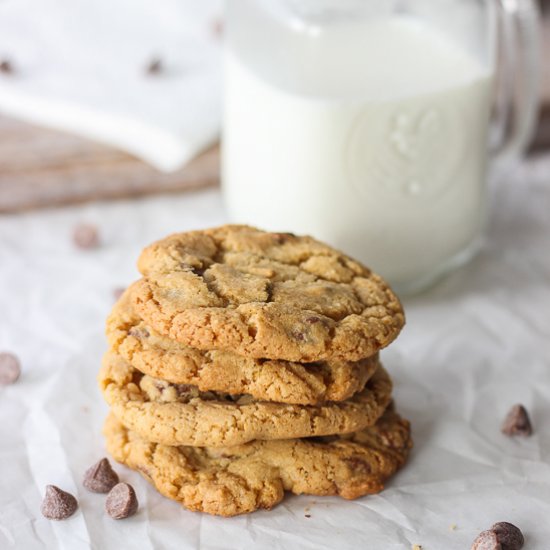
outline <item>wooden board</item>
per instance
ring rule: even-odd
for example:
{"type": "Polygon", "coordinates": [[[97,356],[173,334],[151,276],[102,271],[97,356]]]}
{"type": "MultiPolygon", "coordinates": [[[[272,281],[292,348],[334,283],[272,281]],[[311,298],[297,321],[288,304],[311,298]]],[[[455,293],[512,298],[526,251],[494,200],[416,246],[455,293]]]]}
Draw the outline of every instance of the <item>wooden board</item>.
{"type": "Polygon", "coordinates": [[[167,175],[158,171],[136,158],[107,146],[60,132],[31,125],[4,117],[0,117],[0,212],[11,212],[34,208],[63,205],[94,200],[119,198],[163,192],[172,192],[219,184],[219,147],[215,146],[197,157],[181,170],[167,175]]]}

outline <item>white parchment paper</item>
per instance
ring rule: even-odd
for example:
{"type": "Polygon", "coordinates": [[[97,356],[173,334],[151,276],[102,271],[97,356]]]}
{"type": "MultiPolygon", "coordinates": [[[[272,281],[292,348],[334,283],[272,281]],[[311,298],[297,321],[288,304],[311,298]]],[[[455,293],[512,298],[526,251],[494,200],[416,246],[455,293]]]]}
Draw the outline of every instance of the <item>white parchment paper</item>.
{"type": "Polygon", "coordinates": [[[225,222],[219,191],[215,191],[0,217],[0,350],[12,350],[21,357],[24,372],[18,384],[0,390],[0,549],[202,549],[409,549],[417,543],[425,550],[468,549],[477,532],[501,520],[519,525],[526,536],[526,549],[550,549],[550,239],[550,157],[533,160],[497,186],[489,238],[482,252],[473,263],[423,295],[405,301],[408,323],[400,338],[382,356],[395,381],[397,408],[412,421],[415,447],[408,464],[380,494],[350,502],[335,498],[289,496],[277,508],[227,520],[189,512],[159,495],[138,475],[117,465],[121,478],[134,484],[141,505],[137,516],[117,523],[103,513],[104,496],[87,492],[80,483],[84,470],[105,454],[101,426],[106,410],[94,381],[105,346],[103,322],[113,303],[112,288],[126,285],[138,276],[134,264],[142,246],[170,232],[225,222]],[[50,523],[38,511],[45,484],[54,483],[78,496],[80,509],[70,520],[50,523]],[[500,423],[509,406],[522,401],[531,412],[536,434],[528,439],[509,439],[500,434],[500,423]],[[93,251],[76,251],[71,242],[72,226],[82,220],[98,224],[102,235],[102,247],[93,251]]]}

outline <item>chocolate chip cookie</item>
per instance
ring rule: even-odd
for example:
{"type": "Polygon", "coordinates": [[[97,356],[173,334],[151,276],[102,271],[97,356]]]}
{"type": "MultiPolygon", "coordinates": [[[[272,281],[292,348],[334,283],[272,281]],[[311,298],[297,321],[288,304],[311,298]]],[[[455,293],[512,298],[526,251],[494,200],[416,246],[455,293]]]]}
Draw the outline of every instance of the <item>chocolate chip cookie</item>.
{"type": "Polygon", "coordinates": [[[133,287],[129,288],[118,301],[107,320],[107,336],[111,349],[129,362],[141,372],[173,383],[194,385],[203,391],[214,391],[232,394],[251,394],[255,399],[296,404],[318,404],[325,401],[339,401],[347,399],[363,388],[378,366],[378,354],[356,362],[338,360],[304,363],[243,357],[229,351],[208,351],[191,348],[159,334],[140,318],[131,305],[130,296],[133,287]]]}
{"type": "Polygon", "coordinates": [[[385,481],[403,465],[411,447],[409,424],[390,409],[374,426],[349,435],[307,439],[291,439],[275,441],[256,441],[233,447],[202,448],[183,446],[166,446],[151,442],[128,430],[111,414],[103,427],[108,449],[116,460],[138,471],[155,486],[160,493],[180,503],[191,510],[224,516],[233,516],[263,508],[269,509],[282,500],[285,491],[301,494],[324,495],[338,495],[349,500],[381,491],[385,481]]]}
{"type": "Polygon", "coordinates": [[[400,302],[385,282],[367,268],[340,252],[309,237],[264,232],[247,226],[228,225],[212,229],[176,234],[155,243],[144,249],[137,264],[144,277],[132,288],[131,297],[137,313],[148,325],[160,333],[189,346],[203,350],[224,350],[255,358],[303,362],[330,360],[358,361],[373,354],[393,341],[404,324],[404,314],[400,302]]]}
{"type": "Polygon", "coordinates": [[[121,357],[109,351],[106,355],[98,378],[101,390],[113,413],[125,426],[151,441],[168,445],[210,446],[215,447],[237,445],[256,439],[282,439],[348,433],[360,430],[375,423],[391,400],[391,380],[381,365],[362,391],[345,402],[330,402],[315,406],[284,404],[254,400],[251,395],[232,395],[215,392],[202,392],[193,386],[177,385],[142,374],[121,357]]]}

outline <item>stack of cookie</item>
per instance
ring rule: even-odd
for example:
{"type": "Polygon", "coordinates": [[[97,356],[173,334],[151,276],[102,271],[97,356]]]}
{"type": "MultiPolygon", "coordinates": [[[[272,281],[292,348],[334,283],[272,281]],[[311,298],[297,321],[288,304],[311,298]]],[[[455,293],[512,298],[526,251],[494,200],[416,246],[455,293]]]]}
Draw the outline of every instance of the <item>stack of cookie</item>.
{"type": "Polygon", "coordinates": [[[146,248],[137,262],[143,278],[129,287],[116,304],[106,324],[109,346],[99,378],[101,389],[112,410],[104,428],[109,451],[119,461],[142,473],[161,493],[193,510],[228,516],[271,507],[282,499],[285,491],[352,498],[382,490],[383,482],[404,463],[411,444],[408,423],[397,415],[391,403],[392,381],[379,362],[378,352],[396,337],[405,321],[399,301],[381,278],[345,255],[309,237],[269,233],[244,226],[224,226],[219,228],[173,235],[146,248]]]}

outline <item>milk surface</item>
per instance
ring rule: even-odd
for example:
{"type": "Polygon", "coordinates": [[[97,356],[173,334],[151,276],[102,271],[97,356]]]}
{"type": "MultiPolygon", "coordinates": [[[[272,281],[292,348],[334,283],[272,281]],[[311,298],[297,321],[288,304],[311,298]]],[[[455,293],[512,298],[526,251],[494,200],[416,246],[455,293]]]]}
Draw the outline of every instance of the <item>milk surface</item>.
{"type": "Polygon", "coordinates": [[[399,287],[414,286],[444,270],[474,246],[485,220],[485,175],[487,152],[487,132],[493,76],[476,59],[438,31],[412,18],[394,16],[360,24],[348,23],[291,34],[282,50],[288,62],[270,67],[254,64],[254,58],[229,46],[226,58],[226,84],[222,181],[229,214],[235,222],[248,223],[269,229],[311,234],[362,260],[399,287]],[[309,62],[313,50],[316,62],[309,62]]]}

